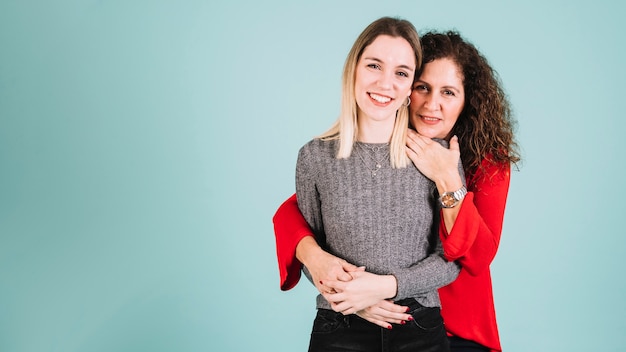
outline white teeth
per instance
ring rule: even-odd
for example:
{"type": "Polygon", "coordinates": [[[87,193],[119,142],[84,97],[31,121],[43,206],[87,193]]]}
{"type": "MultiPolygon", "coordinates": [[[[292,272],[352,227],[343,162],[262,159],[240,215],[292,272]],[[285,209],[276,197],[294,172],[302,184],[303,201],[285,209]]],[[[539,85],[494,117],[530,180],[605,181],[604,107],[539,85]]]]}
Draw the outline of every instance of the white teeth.
{"type": "Polygon", "coordinates": [[[392,99],[390,98],[381,96],[371,93],[370,92],[370,97],[371,97],[375,100],[380,103],[386,103],[390,101],[392,99]]]}

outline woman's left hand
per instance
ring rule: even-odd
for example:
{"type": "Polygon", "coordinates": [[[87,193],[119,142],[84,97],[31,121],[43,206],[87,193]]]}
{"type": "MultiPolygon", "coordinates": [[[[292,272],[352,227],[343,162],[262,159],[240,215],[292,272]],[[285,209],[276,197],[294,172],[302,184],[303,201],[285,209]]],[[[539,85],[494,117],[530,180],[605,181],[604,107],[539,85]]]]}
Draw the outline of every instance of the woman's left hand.
{"type": "Polygon", "coordinates": [[[449,179],[450,177],[457,178],[459,174],[458,170],[458,166],[460,155],[458,140],[456,136],[452,137],[449,144],[449,149],[447,149],[437,142],[429,138],[423,136],[409,128],[407,136],[406,151],[408,156],[419,171],[431,180],[437,183],[445,179],[449,179]]]}
{"type": "Polygon", "coordinates": [[[412,319],[411,315],[407,313],[409,307],[396,304],[390,300],[383,300],[377,304],[356,312],[358,316],[370,322],[387,329],[391,329],[391,324],[403,324],[412,319]]]}
{"type": "Polygon", "coordinates": [[[322,293],[323,297],[330,303],[333,310],[347,315],[352,314],[378,303],[382,300],[396,296],[397,283],[396,278],[392,275],[378,275],[364,271],[349,272],[353,278],[349,281],[323,280],[322,284],[333,289],[334,293],[322,293]]]}

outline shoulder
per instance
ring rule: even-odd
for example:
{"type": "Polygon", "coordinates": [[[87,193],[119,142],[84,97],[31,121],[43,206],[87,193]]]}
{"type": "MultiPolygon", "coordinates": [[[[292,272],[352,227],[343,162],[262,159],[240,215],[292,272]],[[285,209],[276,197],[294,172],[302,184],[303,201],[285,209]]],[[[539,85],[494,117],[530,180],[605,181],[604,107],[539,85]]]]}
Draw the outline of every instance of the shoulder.
{"type": "Polygon", "coordinates": [[[336,140],[324,140],[317,138],[311,140],[301,147],[299,153],[299,157],[322,157],[328,155],[334,156],[336,152],[336,149],[338,141],[336,140]]]}
{"type": "Polygon", "coordinates": [[[296,167],[297,174],[307,178],[317,175],[328,166],[333,164],[336,160],[335,141],[327,141],[315,138],[303,145],[299,151],[296,167]]]}
{"type": "Polygon", "coordinates": [[[511,164],[507,162],[499,162],[495,161],[492,155],[488,154],[482,160],[474,175],[472,175],[472,182],[477,188],[486,187],[503,182],[509,183],[511,172],[511,164]]]}

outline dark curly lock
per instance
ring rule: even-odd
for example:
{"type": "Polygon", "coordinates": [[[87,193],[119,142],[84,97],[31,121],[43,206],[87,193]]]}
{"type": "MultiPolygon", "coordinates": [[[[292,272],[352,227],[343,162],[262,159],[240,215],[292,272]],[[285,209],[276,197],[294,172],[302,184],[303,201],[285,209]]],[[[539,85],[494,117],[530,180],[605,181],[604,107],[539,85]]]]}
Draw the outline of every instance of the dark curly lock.
{"type": "MultiPolygon", "coordinates": [[[[457,64],[463,76],[463,82],[465,94],[465,105],[452,131],[452,135],[457,135],[459,139],[461,158],[467,175],[472,179],[481,171],[483,160],[503,168],[509,164],[516,164],[520,159],[518,147],[514,137],[514,124],[511,108],[507,97],[502,87],[498,74],[489,64],[486,58],[478,51],[474,45],[466,41],[455,30],[442,33],[434,32],[425,33],[421,38],[424,65],[437,59],[449,58],[457,64]]],[[[422,73],[418,71],[416,78],[422,73]]]]}

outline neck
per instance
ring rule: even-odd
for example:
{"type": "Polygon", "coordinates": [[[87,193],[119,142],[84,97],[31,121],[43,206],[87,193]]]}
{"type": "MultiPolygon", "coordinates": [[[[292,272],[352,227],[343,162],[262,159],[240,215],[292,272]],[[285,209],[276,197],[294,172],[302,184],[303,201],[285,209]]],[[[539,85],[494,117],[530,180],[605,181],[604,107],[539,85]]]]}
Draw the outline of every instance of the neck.
{"type": "Polygon", "coordinates": [[[364,143],[388,143],[390,142],[394,127],[395,119],[388,121],[375,121],[363,119],[358,119],[358,133],[357,140],[364,143]]]}

